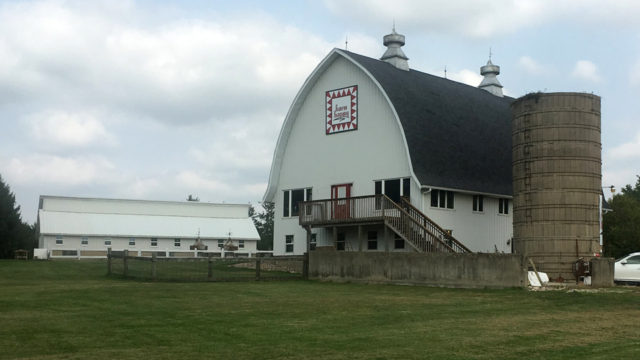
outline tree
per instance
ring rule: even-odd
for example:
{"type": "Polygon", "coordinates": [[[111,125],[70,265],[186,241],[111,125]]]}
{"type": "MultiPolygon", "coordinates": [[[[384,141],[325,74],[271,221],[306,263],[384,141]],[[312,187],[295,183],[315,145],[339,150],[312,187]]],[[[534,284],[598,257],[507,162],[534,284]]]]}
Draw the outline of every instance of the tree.
{"type": "Polygon", "coordinates": [[[637,181],[634,188],[627,184],[621,191],[621,194],[617,194],[608,202],[613,210],[603,216],[603,230],[604,252],[606,256],[618,258],[632,252],[640,252],[640,176],[637,176],[637,181]]]}
{"type": "Polygon", "coordinates": [[[34,246],[34,231],[35,227],[22,222],[20,214],[20,206],[16,204],[14,195],[11,191],[9,186],[5,183],[0,175],[0,258],[13,258],[15,250],[20,249],[32,250],[34,246]]]}
{"type": "Polygon", "coordinates": [[[263,211],[259,212],[251,205],[249,209],[249,213],[260,236],[260,240],[257,245],[259,250],[273,250],[273,239],[274,217],[274,212],[275,204],[270,202],[263,202],[261,205],[263,211]]]}

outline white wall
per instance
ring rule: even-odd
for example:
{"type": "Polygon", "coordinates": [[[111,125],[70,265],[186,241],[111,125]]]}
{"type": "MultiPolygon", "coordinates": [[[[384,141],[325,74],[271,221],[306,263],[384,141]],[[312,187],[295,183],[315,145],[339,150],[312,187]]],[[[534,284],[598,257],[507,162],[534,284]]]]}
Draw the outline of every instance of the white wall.
{"type": "Polygon", "coordinates": [[[425,214],[443,228],[453,230],[452,235],[470,249],[475,252],[495,252],[496,248],[500,252],[511,253],[510,241],[513,237],[512,214],[512,200],[509,198],[509,214],[498,214],[499,199],[495,198],[484,196],[483,204],[484,212],[473,212],[473,194],[455,193],[454,209],[439,208],[430,206],[431,192],[424,192],[422,206],[425,214]]]}
{"type": "MultiPolygon", "coordinates": [[[[374,180],[410,177],[410,169],[399,126],[384,96],[366,74],[349,61],[339,57],[328,68],[312,87],[295,118],[285,149],[274,199],[275,203],[274,255],[285,255],[285,235],[294,235],[294,254],[302,254],[306,249],[306,233],[298,224],[298,218],[283,218],[283,190],[312,187],[314,199],[330,199],[331,185],[337,184],[352,183],[351,196],[374,195],[374,180]],[[328,135],[325,134],[325,91],[358,85],[358,130],[328,135]]],[[[412,198],[420,199],[416,184],[412,184],[412,198]]]]}
{"type": "MultiPolygon", "coordinates": [[[[56,235],[41,235],[41,246],[50,250],[87,250],[85,251],[97,250],[104,251],[110,247],[114,250],[122,250],[127,249],[133,251],[141,250],[146,251],[182,251],[189,250],[189,247],[195,243],[196,239],[181,239],[180,246],[175,246],[175,240],[172,238],[159,238],[155,247],[151,246],[151,238],[135,238],[135,245],[129,245],[129,238],[121,237],[113,237],[111,238],[87,236],[88,244],[83,246],[82,242],[82,236],[62,236],[63,244],[56,244],[56,235]],[[111,245],[105,245],[105,240],[111,240],[111,245]]],[[[249,252],[253,253],[257,251],[257,240],[244,240],[245,248],[239,248],[237,252],[249,252]]],[[[218,251],[218,239],[200,239],[204,244],[208,246],[208,251],[218,251]]],[[[238,246],[240,241],[232,239],[232,244],[238,246]]],[[[225,244],[227,240],[223,239],[225,244]]]]}

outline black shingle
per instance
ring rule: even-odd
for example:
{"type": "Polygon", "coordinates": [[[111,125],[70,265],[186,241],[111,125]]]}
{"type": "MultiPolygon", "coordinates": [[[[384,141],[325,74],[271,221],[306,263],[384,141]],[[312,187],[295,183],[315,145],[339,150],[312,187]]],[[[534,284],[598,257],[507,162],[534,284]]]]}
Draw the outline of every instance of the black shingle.
{"type": "Polygon", "coordinates": [[[380,84],[393,104],[402,124],[408,145],[414,171],[422,185],[512,196],[511,115],[510,104],[515,99],[508,97],[497,97],[484,90],[414,70],[404,71],[382,61],[345,51],[351,57],[370,72],[380,84]]]}

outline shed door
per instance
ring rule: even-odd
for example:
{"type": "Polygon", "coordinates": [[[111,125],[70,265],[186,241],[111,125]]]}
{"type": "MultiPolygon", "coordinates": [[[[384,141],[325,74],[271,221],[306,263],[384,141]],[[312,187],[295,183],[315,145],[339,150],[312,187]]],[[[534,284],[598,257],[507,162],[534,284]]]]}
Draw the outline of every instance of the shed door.
{"type": "Polygon", "coordinates": [[[352,184],[341,184],[339,185],[332,185],[331,191],[332,207],[332,219],[346,219],[350,217],[350,204],[351,188],[352,184]]]}

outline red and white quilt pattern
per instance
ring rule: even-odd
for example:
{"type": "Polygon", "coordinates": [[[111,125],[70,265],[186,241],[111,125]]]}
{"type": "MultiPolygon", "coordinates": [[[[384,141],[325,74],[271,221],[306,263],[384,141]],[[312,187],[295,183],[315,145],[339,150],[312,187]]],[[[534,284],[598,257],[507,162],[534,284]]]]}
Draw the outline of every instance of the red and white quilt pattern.
{"type": "Polygon", "coordinates": [[[357,130],[358,125],[357,116],[357,104],[358,86],[354,85],[349,87],[327,91],[326,94],[326,135],[353,130],[357,130]]]}

